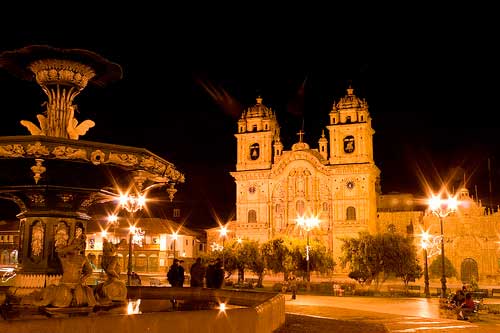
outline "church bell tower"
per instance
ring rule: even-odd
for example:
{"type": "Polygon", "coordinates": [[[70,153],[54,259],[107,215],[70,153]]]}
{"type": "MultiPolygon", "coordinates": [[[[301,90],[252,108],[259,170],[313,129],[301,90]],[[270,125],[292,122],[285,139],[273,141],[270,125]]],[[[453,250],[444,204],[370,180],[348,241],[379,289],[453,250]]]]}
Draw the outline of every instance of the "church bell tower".
{"type": "Polygon", "coordinates": [[[243,111],[238,123],[238,132],[235,136],[237,140],[237,162],[236,169],[237,171],[270,169],[273,161],[274,143],[279,141],[279,128],[274,111],[262,104],[262,99],[260,96],[256,98],[256,104],[243,111]]]}

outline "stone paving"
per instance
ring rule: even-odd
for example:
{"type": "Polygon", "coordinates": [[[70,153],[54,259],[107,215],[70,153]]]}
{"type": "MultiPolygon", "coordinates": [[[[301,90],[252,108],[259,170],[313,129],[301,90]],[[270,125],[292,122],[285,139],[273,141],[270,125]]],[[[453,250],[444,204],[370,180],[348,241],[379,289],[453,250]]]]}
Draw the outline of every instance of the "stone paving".
{"type": "MultiPolygon", "coordinates": [[[[274,333],[318,332],[355,333],[361,332],[372,333],[378,332],[405,333],[419,332],[432,333],[458,332],[475,333],[483,332],[492,333],[500,333],[500,315],[492,314],[482,311],[477,319],[466,321],[459,321],[448,314],[442,312],[431,314],[427,317],[405,315],[400,312],[407,311],[404,306],[400,306],[403,310],[393,310],[398,313],[383,313],[389,310],[386,304],[391,303],[392,299],[385,300],[381,299],[368,301],[372,304],[379,302],[380,312],[360,310],[356,309],[356,302],[360,301],[359,309],[363,308],[364,299],[348,298],[343,299],[344,304],[337,304],[343,307],[348,300],[352,308],[335,307],[335,298],[327,299],[308,295],[302,297],[307,300],[295,303],[287,298],[286,307],[286,324],[274,333]]],[[[419,300],[401,300],[411,305],[419,300]]]]}

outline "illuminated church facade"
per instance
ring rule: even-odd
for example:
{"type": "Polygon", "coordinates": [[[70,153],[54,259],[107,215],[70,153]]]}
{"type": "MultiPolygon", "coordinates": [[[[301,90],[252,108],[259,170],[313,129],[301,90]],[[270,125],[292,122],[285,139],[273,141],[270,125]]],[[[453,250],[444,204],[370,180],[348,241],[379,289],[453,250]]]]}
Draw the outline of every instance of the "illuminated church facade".
{"type": "MultiPolygon", "coordinates": [[[[373,153],[373,138],[374,132],[367,102],[356,95],[350,86],[345,96],[336,101],[327,115],[328,123],[315,148],[303,141],[303,131],[298,132],[298,141],[287,151],[280,139],[280,127],[274,110],[265,106],[261,98],[257,97],[256,104],[243,110],[237,124],[236,140],[237,158],[235,171],[230,172],[236,183],[236,218],[226,225],[229,232],[227,237],[256,240],[263,242],[281,236],[305,237],[306,232],[296,223],[299,217],[317,217],[321,223],[310,231],[310,238],[322,240],[338,264],[341,251],[341,238],[358,236],[359,232],[366,231],[370,233],[393,232],[415,236],[415,246],[420,250],[418,234],[425,230],[436,236],[440,235],[439,220],[411,194],[380,194],[380,169],[375,165],[373,153]]],[[[481,282],[500,283],[500,252],[499,247],[500,213],[486,210],[477,199],[470,196],[464,184],[458,195],[462,205],[455,214],[448,216],[444,222],[445,256],[451,261],[457,272],[457,281],[469,281],[473,278],[481,282]]],[[[219,227],[207,231],[208,248],[220,242],[219,227]]],[[[430,263],[437,258],[435,250],[428,259],[430,263]]],[[[334,270],[339,274],[341,269],[338,265],[334,270]]]]}
{"type": "Polygon", "coordinates": [[[236,171],[231,172],[236,184],[236,219],[230,226],[238,237],[265,241],[284,234],[300,236],[305,231],[297,226],[297,217],[317,217],[320,221],[319,226],[311,231],[311,235],[322,240],[330,251],[340,253],[340,243],[336,238],[345,237],[356,237],[360,231],[377,232],[377,202],[380,171],[374,163],[373,154],[373,130],[367,102],[355,96],[353,88],[349,88],[346,95],[334,104],[328,115],[329,122],[316,147],[312,149],[303,139],[303,131],[298,132],[299,139],[289,150],[285,150],[280,138],[280,127],[274,111],[263,104],[260,97],[256,99],[256,104],[244,110],[237,124],[237,158],[236,171]]]}

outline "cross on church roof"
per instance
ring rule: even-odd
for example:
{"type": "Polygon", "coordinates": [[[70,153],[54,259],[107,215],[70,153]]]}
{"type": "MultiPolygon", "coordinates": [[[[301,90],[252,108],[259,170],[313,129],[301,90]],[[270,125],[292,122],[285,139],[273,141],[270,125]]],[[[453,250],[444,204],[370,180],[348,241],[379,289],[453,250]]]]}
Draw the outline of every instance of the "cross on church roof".
{"type": "Polygon", "coordinates": [[[302,129],[296,134],[299,135],[299,142],[303,142],[303,137],[305,133],[302,129]]]}

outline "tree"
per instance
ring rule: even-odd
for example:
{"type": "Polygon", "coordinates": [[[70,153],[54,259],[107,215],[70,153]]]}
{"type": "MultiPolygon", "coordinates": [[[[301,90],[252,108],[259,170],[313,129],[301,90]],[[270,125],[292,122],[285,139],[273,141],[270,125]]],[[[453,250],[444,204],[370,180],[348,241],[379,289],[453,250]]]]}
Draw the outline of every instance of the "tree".
{"type": "MultiPolygon", "coordinates": [[[[286,280],[289,272],[298,272],[304,278],[306,274],[307,268],[306,240],[288,237],[272,239],[262,246],[262,252],[265,259],[266,267],[276,273],[284,272],[284,279],[286,280]]],[[[333,270],[335,263],[332,255],[321,242],[314,240],[310,242],[309,251],[309,257],[310,271],[318,271],[322,273],[333,270]]]]}
{"type": "MultiPolygon", "coordinates": [[[[431,263],[428,268],[429,274],[431,278],[440,278],[442,275],[442,256],[438,255],[431,263]]],[[[445,275],[448,279],[457,275],[456,270],[450,260],[445,256],[445,275]]]]}
{"type": "Polygon", "coordinates": [[[376,285],[378,286],[378,277],[380,273],[384,271],[384,264],[383,257],[384,249],[379,247],[384,244],[376,241],[376,237],[364,232],[359,234],[359,238],[354,238],[342,239],[343,243],[341,247],[342,252],[341,261],[342,267],[350,266],[352,274],[350,275],[361,284],[370,284],[373,280],[377,281],[376,285]]]}
{"type": "Polygon", "coordinates": [[[409,282],[414,280],[422,275],[422,270],[418,263],[416,256],[416,250],[413,244],[413,238],[391,233],[372,235],[365,233],[360,233],[358,238],[343,239],[341,263],[343,267],[349,266],[351,270],[349,277],[357,281],[361,284],[370,284],[375,281],[377,290],[380,282],[379,278],[382,272],[384,280],[392,274],[402,279],[406,288],[409,282]]]}
{"type": "Polygon", "coordinates": [[[263,287],[262,282],[265,269],[265,263],[264,259],[259,242],[254,240],[245,240],[241,245],[239,252],[239,257],[244,263],[244,267],[247,268],[256,274],[258,277],[257,287],[263,287]]]}
{"type": "Polygon", "coordinates": [[[385,267],[386,273],[394,273],[395,277],[400,277],[404,283],[406,292],[408,291],[408,283],[414,281],[422,276],[423,271],[418,262],[416,249],[413,243],[413,238],[391,233],[382,234],[382,239],[384,243],[385,250],[384,255],[385,267]]]}
{"type": "Polygon", "coordinates": [[[286,274],[290,271],[294,269],[292,254],[284,239],[282,238],[276,238],[268,241],[262,245],[262,254],[264,258],[265,267],[275,273],[280,273],[282,272],[286,274]]]}

